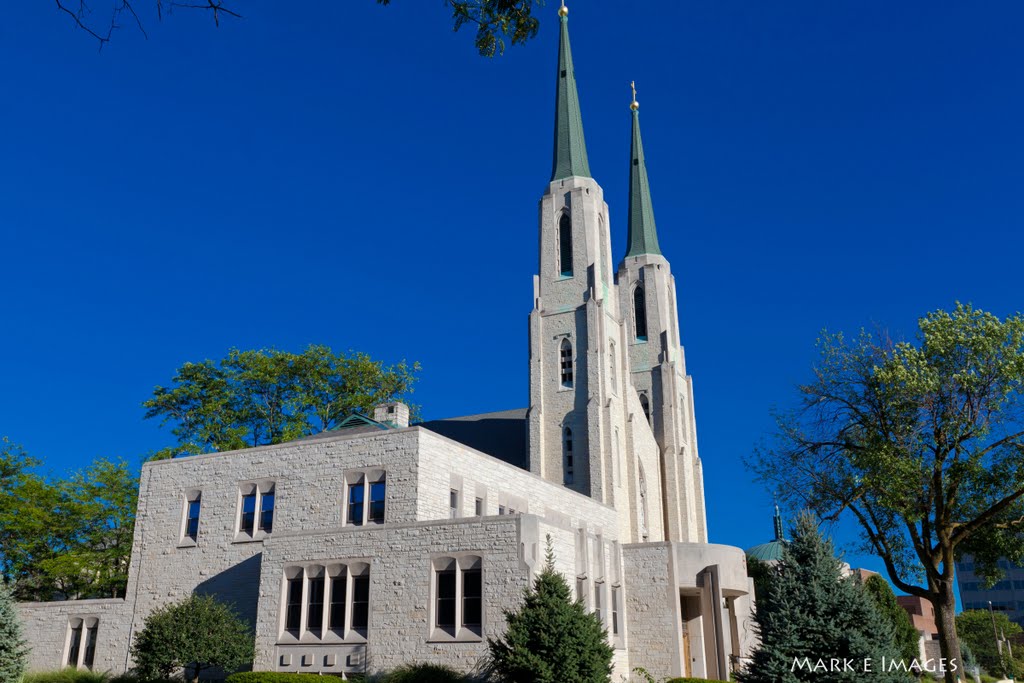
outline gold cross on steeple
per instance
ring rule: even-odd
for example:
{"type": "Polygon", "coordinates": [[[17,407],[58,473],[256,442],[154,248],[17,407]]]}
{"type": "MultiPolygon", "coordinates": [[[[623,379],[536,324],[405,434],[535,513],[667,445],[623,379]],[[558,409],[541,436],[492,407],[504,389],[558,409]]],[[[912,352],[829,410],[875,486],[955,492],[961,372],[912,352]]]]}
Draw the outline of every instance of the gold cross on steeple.
{"type": "Polygon", "coordinates": [[[630,106],[630,108],[634,111],[638,110],[639,105],[636,99],[636,94],[635,81],[631,81],[632,99],[630,106]]]}

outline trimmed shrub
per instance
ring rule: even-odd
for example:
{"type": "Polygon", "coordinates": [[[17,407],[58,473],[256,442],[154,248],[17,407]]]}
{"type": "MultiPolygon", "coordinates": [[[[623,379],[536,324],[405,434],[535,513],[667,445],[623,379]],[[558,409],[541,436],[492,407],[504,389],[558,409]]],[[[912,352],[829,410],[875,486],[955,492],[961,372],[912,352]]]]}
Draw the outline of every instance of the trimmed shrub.
{"type": "Polygon", "coordinates": [[[411,664],[402,666],[383,677],[383,683],[467,683],[469,679],[463,674],[447,666],[432,664],[411,664]]]}
{"type": "Polygon", "coordinates": [[[36,672],[27,674],[22,678],[23,683],[109,683],[109,674],[77,669],[71,667],[59,670],[36,672]]]}
{"type": "Polygon", "coordinates": [[[225,679],[225,683],[329,683],[335,676],[322,676],[317,674],[272,672],[238,672],[230,675],[225,679]]]}

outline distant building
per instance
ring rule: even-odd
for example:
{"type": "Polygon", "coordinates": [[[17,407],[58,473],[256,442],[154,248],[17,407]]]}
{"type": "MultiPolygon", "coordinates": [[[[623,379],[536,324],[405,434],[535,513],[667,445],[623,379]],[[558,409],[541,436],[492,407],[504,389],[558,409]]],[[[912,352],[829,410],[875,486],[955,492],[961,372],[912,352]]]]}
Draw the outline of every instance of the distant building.
{"type": "Polygon", "coordinates": [[[998,560],[998,565],[1005,573],[1004,577],[991,587],[986,589],[984,579],[976,576],[973,557],[966,556],[956,563],[957,580],[961,596],[961,605],[963,610],[970,610],[974,609],[987,610],[991,601],[992,610],[1006,613],[1010,620],[1024,626],[1024,567],[1017,566],[1004,559],[998,560]]]}
{"type": "Polygon", "coordinates": [[[933,605],[928,601],[922,598],[914,596],[897,596],[897,602],[908,614],[919,635],[919,657],[924,659],[941,657],[938,639],[938,632],[933,605]]]}

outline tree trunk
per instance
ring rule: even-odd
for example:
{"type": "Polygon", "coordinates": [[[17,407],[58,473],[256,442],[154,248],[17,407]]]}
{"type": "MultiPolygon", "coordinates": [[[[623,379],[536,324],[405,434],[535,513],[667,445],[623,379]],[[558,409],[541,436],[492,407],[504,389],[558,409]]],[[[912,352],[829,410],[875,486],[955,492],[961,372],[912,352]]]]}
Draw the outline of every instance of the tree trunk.
{"type": "MultiPolygon", "coordinates": [[[[937,582],[938,594],[931,601],[934,609],[939,638],[939,642],[942,656],[945,660],[945,672],[943,680],[947,683],[956,683],[965,680],[966,675],[964,671],[959,641],[956,633],[955,618],[955,596],[952,581],[941,581],[937,582]]],[[[934,661],[933,666],[937,669],[940,663],[934,661]]]]}

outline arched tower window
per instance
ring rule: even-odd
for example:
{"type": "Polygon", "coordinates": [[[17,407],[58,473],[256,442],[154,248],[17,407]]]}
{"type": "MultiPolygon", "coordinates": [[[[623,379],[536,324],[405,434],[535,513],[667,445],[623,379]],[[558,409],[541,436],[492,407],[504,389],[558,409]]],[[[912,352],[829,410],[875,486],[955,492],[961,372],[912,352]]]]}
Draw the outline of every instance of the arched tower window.
{"type": "Polygon", "coordinates": [[[559,352],[561,387],[572,388],[574,384],[573,357],[572,344],[568,339],[564,339],[561,344],[559,352]]]}
{"type": "Polygon", "coordinates": [[[558,237],[559,243],[559,272],[561,276],[572,276],[573,272],[572,251],[573,253],[572,236],[572,229],[571,220],[568,213],[563,213],[559,221],[558,237]]]}
{"type": "Polygon", "coordinates": [[[614,341],[609,341],[609,366],[611,390],[614,394],[616,391],[616,364],[615,346],[614,341]]]}
{"type": "Polygon", "coordinates": [[[646,341],[648,337],[646,313],[646,301],[644,289],[642,285],[637,285],[634,290],[634,315],[636,338],[639,341],[646,341]]]}
{"type": "Polygon", "coordinates": [[[568,485],[573,483],[574,477],[573,437],[571,428],[565,427],[563,434],[563,449],[564,483],[568,485]]]}
{"type": "Polygon", "coordinates": [[[639,398],[641,407],[643,411],[646,421],[651,425],[650,407],[649,400],[646,394],[640,394],[639,398]]]}

